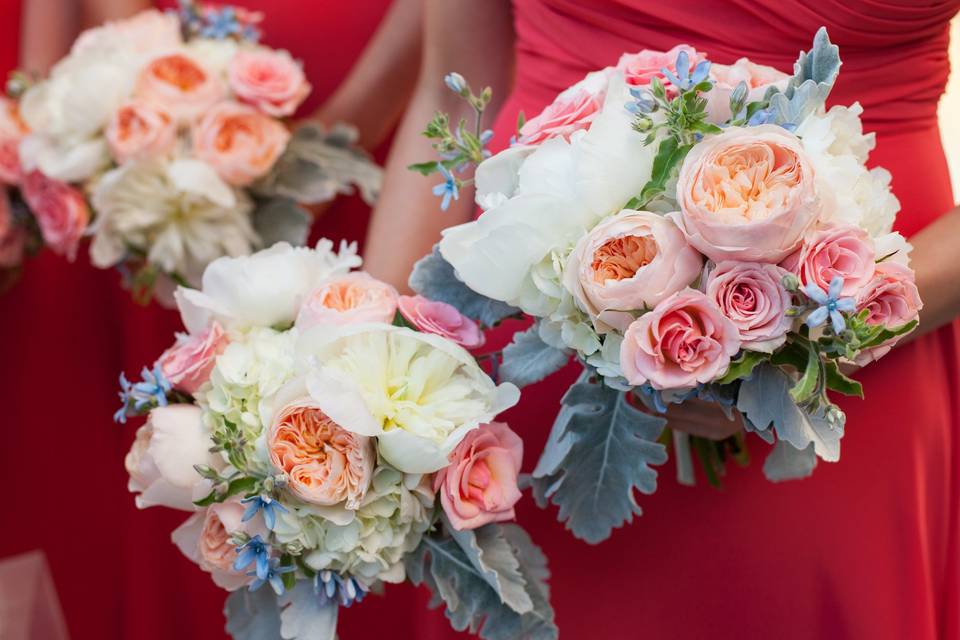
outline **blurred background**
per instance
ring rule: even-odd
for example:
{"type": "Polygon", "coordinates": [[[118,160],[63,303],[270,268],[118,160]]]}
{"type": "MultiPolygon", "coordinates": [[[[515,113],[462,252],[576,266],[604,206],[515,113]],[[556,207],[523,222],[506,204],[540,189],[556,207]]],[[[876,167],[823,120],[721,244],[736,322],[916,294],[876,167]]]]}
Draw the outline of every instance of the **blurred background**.
{"type": "Polygon", "coordinates": [[[960,200],[960,74],[958,70],[960,66],[960,19],[955,18],[952,25],[951,36],[950,56],[952,70],[946,93],[940,105],[940,121],[944,145],[950,166],[955,200],[960,200]]]}

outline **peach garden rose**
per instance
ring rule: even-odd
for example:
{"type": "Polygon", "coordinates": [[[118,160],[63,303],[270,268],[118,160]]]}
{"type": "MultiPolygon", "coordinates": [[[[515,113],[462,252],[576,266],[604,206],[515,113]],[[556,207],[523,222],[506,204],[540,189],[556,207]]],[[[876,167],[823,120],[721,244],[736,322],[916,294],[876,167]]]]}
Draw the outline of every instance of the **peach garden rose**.
{"type": "Polygon", "coordinates": [[[17,102],[5,97],[0,97],[0,183],[8,185],[14,185],[18,183],[21,177],[21,170],[19,154],[19,145],[23,138],[29,133],[29,129],[20,116],[17,102]]]}
{"type": "Polygon", "coordinates": [[[202,115],[225,96],[226,88],[221,81],[192,58],[182,53],[174,53],[156,58],[141,71],[136,83],[135,96],[170,114],[179,122],[189,122],[202,115]]]}
{"type": "Polygon", "coordinates": [[[158,157],[172,150],[176,142],[176,125],[168,113],[145,102],[131,101],[121,106],[115,113],[108,124],[105,133],[112,156],[119,164],[133,159],[158,157]]]}
{"type": "Polygon", "coordinates": [[[398,294],[393,287],[370,276],[364,272],[354,272],[330,279],[308,294],[300,309],[295,323],[298,329],[303,330],[320,324],[337,325],[345,325],[371,322],[389,324],[393,321],[397,308],[398,294]]]}
{"type": "Polygon", "coordinates": [[[193,148],[197,157],[211,165],[225,182],[235,186],[245,186],[268,173],[285,148],[291,135],[280,122],[250,107],[239,103],[227,101],[217,104],[200,119],[193,130],[193,148]]]}

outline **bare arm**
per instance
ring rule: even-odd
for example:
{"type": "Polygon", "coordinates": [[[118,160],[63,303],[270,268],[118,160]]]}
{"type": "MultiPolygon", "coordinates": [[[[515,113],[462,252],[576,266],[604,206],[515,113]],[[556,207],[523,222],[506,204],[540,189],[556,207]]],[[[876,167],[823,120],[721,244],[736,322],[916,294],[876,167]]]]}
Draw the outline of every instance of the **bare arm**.
{"type": "Polygon", "coordinates": [[[956,207],[909,239],[914,248],[911,256],[911,265],[916,273],[917,283],[924,307],[921,312],[919,329],[909,337],[914,338],[934,330],[950,322],[960,314],[960,268],[956,259],[957,248],[960,244],[960,207],[956,207]]]}
{"type": "Polygon", "coordinates": [[[424,0],[394,0],[378,29],[347,77],[321,108],[314,114],[314,118],[329,125],[339,121],[347,122],[357,126],[360,135],[359,144],[370,151],[382,142],[397,123],[415,87],[420,59],[424,0]]]}
{"type": "Polygon", "coordinates": [[[447,212],[440,212],[438,199],[431,193],[432,186],[439,181],[438,177],[425,178],[406,170],[407,165],[436,157],[430,143],[419,134],[437,110],[449,111],[452,122],[473,115],[470,107],[444,86],[443,76],[452,70],[461,73],[477,91],[484,86],[492,86],[494,98],[487,112],[492,120],[508,92],[511,85],[513,33],[510,6],[506,0],[426,0],[424,21],[424,47],[418,82],[408,109],[403,119],[386,167],[384,187],[374,212],[365,250],[366,269],[376,276],[405,291],[407,277],[415,261],[427,253],[438,239],[443,228],[468,221],[474,210],[472,189],[465,189],[447,212]]]}

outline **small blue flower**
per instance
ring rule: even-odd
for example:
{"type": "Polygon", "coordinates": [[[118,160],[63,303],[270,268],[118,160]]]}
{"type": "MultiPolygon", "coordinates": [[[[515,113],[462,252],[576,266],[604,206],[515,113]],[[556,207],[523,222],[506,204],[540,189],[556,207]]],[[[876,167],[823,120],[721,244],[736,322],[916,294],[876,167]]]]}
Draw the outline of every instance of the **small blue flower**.
{"type": "Polygon", "coordinates": [[[226,39],[231,37],[240,35],[243,28],[237,18],[236,10],[232,7],[225,7],[221,9],[209,9],[206,14],[206,23],[199,32],[202,37],[214,39],[226,39]]]}
{"type": "Polygon", "coordinates": [[[686,51],[682,51],[677,55],[676,68],[676,75],[666,67],[661,69],[661,72],[668,80],[672,84],[682,91],[687,91],[709,77],[710,62],[706,60],[700,62],[691,71],[689,55],[686,51]]]}
{"type": "Polygon", "coordinates": [[[314,589],[319,597],[322,606],[331,601],[336,601],[340,606],[349,607],[353,604],[361,602],[369,591],[353,577],[345,578],[334,572],[326,570],[317,573],[314,579],[314,589]]]}
{"type": "Polygon", "coordinates": [[[248,586],[250,591],[256,591],[265,584],[269,583],[275,594],[279,596],[283,594],[285,590],[282,578],[282,574],[294,572],[297,568],[293,565],[285,566],[280,566],[280,559],[272,559],[264,576],[262,578],[256,571],[247,573],[246,575],[257,578],[248,586]]]}
{"type": "Polygon", "coordinates": [[[122,372],[119,377],[119,381],[121,388],[119,395],[122,405],[120,409],[114,414],[114,421],[125,424],[127,417],[138,415],[158,406],[167,406],[168,402],[167,395],[172,391],[172,386],[165,376],[159,364],[155,364],[152,371],[144,367],[141,373],[142,381],[135,383],[130,383],[122,372]]]}
{"type": "Polygon", "coordinates": [[[835,276],[829,286],[829,290],[825,292],[813,282],[800,288],[812,301],[818,305],[807,317],[806,321],[807,327],[814,328],[823,324],[829,319],[836,334],[840,334],[847,328],[842,312],[853,312],[857,308],[854,299],[849,297],[840,298],[843,286],[843,277],[835,276]]]}
{"type": "Polygon", "coordinates": [[[442,196],[441,209],[445,211],[449,208],[451,200],[459,200],[459,191],[458,182],[455,176],[444,166],[439,165],[439,171],[444,178],[444,182],[434,186],[432,191],[435,196],[442,196]]]}
{"type": "Polygon", "coordinates": [[[242,499],[240,503],[248,503],[248,506],[242,518],[243,523],[249,521],[262,509],[264,521],[269,530],[274,530],[276,523],[277,511],[285,513],[289,511],[280,503],[268,495],[258,495],[242,499]]]}
{"type": "Polygon", "coordinates": [[[656,107],[656,103],[652,94],[646,88],[630,88],[630,94],[635,100],[626,104],[626,109],[632,113],[637,114],[647,114],[653,112],[656,107]]]}
{"type": "Polygon", "coordinates": [[[255,562],[255,573],[258,578],[266,579],[268,575],[270,566],[270,557],[271,549],[269,545],[264,542],[259,534],[257,534],[243,545],[236,547],[237,557],[233,566],[234,570],[239,572],[246,568],[251,564],[255,562]]]}
{"type": "Polygon", "coordinates": [[[467,84],[464,78],[460,73],[452,72],[444,76],[444,81],[447,87],[453,92],[459,95],[463,95],[467,89],[467,84]]]}
{"type": "Polygon", "coordinates": [[[769,123],[772,118],[772,111],[769,109],[760,109],[753,113],[747,123],[748,126],[758,126],[769,123]]]}

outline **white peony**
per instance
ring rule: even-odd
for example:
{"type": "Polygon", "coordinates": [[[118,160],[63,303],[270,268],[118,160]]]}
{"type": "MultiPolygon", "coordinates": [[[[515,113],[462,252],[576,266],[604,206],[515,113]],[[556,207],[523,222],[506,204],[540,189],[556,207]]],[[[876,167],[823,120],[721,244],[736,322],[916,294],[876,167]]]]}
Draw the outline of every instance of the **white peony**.
{"type": "Polygon", "coordinates": [[[105,54],[128,56],[147,56],[165,53],[180,46],[182,42],[179,21],[175,15],[157,10],[146,10],[126,19],[106,22],[102,25],[83,31],[74,43],[71,49],[72,56],[94,52],[105,54]]]}
{"type": "Polygon", "coordinates": [[[299,369],[306,374],[306,385],[311,398],[322,411],[344,429],[366,436],[377,436],[379,453],[391,464],[406,473],[431,473],[447,465],[449,455],[467,433],[518,402],[520,393],[514,385],[507,383],[496,385],[465,349],[441,337],[391,325],[367,324],[335,330],[327,326],[319,326],[304,332],[296,347],[299,369]]]}
{"type": "Polygon", "coordinates": [[[227,68],[241,46],[237,41],[230,39],[214,39],[203,38],[191,40],[187,45],[186,50],[188,55],[205,69],[225,80],[227,76],[227,68]]]}
{"type": "Polygon", "coordinates": [[[209,264],[202,278],[202,285],[199,290],[179,288],[175,295],[184,324],[192,334],[201,331],[214,319],[229,328],[288,326],[294,322],[304,298],[324,280],[332,276],[345,274],[362,263],[353,244],[342,243],[338,254],[329,240],[320,240],[315,248],[297,247],[281,242],[252,255],[218,259],[209,264]]]}
{"type": "Polygon", "coordinates": [[[147,260],[167,272],[176,273],[191,283],[198,283],[205,267],[223,255],[247,255],[259,240],[251,224],[252,204],[245,195],[228,187],[207,164],[193,159],[181,159],[170,162],[149,160],[129,163],[104,175],[94,187],[92,202],[97,215],[91,254],[94,264],[99,267],[109,267],[122,260],[130,248],[145,252],[147,260]]]}

